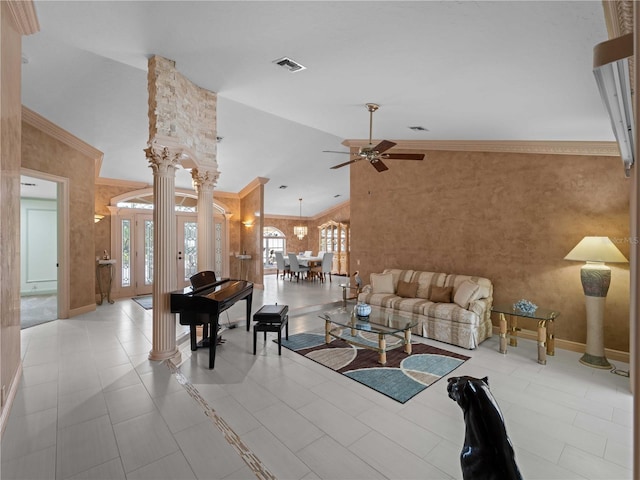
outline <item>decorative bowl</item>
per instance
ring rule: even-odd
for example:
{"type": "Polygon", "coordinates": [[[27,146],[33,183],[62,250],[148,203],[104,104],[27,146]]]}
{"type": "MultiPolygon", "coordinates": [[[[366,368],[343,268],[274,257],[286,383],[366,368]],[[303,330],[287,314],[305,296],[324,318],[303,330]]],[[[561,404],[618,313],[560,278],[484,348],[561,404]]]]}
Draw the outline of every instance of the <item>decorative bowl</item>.
{"type": "Polygon", "coordinates": [[[371,311],[371,306],[367,304],[363,303],[361,303],[356,305],[356,315],[360,317],[367,317],[370,315],[371,311]]]}

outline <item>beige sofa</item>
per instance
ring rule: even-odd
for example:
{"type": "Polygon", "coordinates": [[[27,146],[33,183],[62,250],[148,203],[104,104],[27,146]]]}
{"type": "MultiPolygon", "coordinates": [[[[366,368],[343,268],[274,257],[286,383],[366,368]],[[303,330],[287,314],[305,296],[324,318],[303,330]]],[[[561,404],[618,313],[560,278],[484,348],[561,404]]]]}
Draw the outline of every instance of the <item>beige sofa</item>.
{"type": "Polygon", "coordinates": [[[484,340],[492,335],[492,324],[490,318],[493,296],[493,287],[490,280],[481,277],[409,270],[387,269],[381,274],[371,274],[371,283],[365,286],[358,296],[358,301],[382,308],[383,310],[396,313],[404,317],[418,319],[418,324],[411,332],[418,335],[470,349],[474,349],[484,340]]]}

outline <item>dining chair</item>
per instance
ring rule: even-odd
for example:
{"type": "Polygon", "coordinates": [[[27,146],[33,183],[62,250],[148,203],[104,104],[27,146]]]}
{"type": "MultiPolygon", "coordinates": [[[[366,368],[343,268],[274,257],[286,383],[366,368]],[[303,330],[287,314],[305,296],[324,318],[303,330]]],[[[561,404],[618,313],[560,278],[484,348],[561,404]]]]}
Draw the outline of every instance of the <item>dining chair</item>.
{"type": "Polygon", "coordinates": [[[301,272],[309,272],[309,267],[300,265],[297,258],[296,254],[289,254],[289,263],[290,275],[296,274],[297,283],[299,281],[301,272]]]}
{"type": "Polygon", "coordinates": [[[329,275],[330,281],[331,283],[331,276],[333,257],[334,253],[324,253],[322,261],[320,265],[310,270],[313,272],[315,272],[320,279],[321,283],[325,281],[327,272],[329,275]]]}
{"type": "Polygon", "coordinates": [[[282,271],[282,278],[284,279],[285,276],[288,272],[290,275],[290,270],[289,266],[285,260],[283,255],[282,252],[274,252],[275,257],[276,259],[277,271],[277,275],[278,277],[280,271],[282,271]]]}

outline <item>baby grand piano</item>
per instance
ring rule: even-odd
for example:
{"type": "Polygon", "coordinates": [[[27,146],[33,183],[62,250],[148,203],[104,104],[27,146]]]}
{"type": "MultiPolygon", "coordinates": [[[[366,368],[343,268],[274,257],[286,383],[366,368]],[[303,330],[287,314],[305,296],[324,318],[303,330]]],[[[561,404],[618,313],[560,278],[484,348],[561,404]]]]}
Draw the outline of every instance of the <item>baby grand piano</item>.
{"type": "Polygon", "coordinates": [[[202,271],[191,277],[191,286],[170,293],[170,304],[171,312],[180,314],[179,322],[183,325],[190,325],[191,351],[197,350],[198,346],[209,347],[209,369],[214,368],[217,339],[219,335],[219,315],[242,299],[246,299],[246,328],[249,332],[253,284],[249,281],[228,279],[217,280],[214,271],[202,271]],[[197,342],[196,329],[198,325],[203,325],[203,337],[201,342],[197,342]],[[206,335],[209,329],[212,335],[206,335]]]}

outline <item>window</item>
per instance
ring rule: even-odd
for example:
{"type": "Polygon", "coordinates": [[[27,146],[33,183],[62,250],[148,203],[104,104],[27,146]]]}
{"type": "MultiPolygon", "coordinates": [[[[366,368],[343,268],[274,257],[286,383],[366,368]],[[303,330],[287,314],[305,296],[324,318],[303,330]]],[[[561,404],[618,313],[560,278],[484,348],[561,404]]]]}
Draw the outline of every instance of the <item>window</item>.
{"type": "Polygon", "coordinates": [[[263,227],[263,263],[266,268],[275,268],[276,264],[275,256],[275,252],[280,252],[284,255],[286,255],[286,237],[280,230],[274,227],[263,227]]]}

